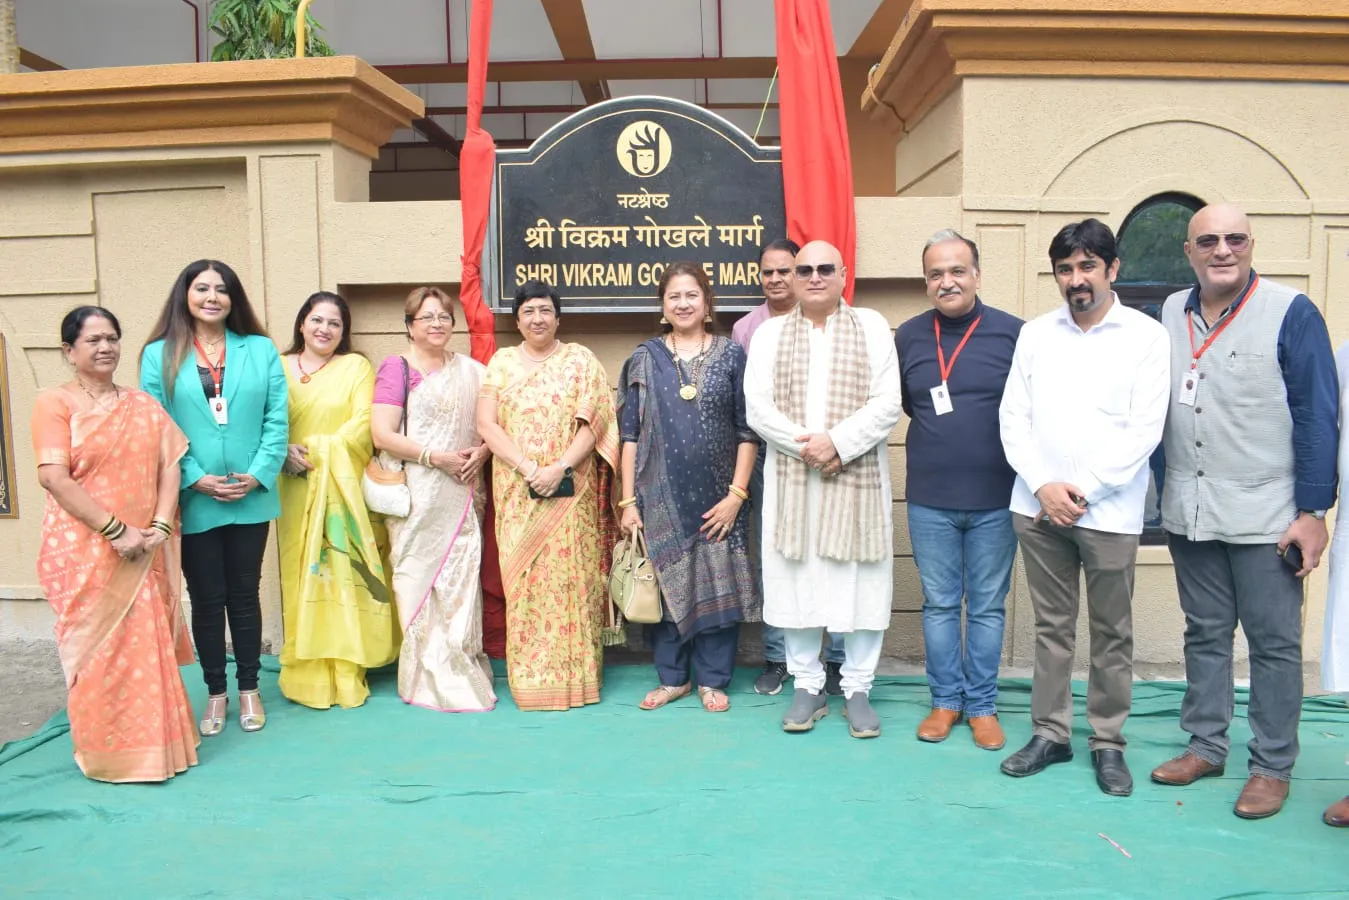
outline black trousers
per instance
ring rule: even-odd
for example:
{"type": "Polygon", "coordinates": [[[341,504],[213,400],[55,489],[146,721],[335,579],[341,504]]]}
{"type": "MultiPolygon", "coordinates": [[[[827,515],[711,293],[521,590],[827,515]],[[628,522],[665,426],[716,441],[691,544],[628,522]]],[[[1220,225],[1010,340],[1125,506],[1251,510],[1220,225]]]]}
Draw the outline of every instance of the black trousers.
{"type": "Polygon", "coordinates": [[[238,690],[247,691],[258,688],[262,626],[259,592],[261,566],[269,534],[270,522],[221,526],[207,531],[182,537],[183,570],[191,600],[193,637],[209,694],[226,694],[226,621],[233,641],[238,690]]]}

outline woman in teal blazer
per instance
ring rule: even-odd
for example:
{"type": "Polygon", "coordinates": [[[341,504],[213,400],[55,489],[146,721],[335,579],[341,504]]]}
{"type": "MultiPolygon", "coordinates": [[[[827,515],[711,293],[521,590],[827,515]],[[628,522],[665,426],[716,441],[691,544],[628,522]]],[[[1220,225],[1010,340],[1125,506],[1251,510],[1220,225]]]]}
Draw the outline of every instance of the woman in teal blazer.
{"type": "Polygon", "coordinates": [[[234,271],[219,261],[198,260],[180,273],[141,356],[141,388],[159,401],[190,440],[190,449],[181,462],[183,572],[191,599],[193,636],[209,693],[208,708],[198,727],[205,737],[221,733],[227,716],[226,621],[233,641],[240,706],[240,724],[244,731],[258,731],[266,722],[258,691],[262,622],[259,593],[260,573],[271,521],[281,514],[276,483],[288,451],[288,387],[277,349],[260,324],[234,271]]]}

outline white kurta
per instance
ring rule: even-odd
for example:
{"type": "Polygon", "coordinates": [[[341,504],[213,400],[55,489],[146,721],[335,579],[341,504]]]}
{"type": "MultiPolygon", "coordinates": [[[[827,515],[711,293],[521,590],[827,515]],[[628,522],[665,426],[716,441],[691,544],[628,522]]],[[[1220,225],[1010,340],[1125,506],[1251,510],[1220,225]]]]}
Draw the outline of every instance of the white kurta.
{"type": "MultiPolygon", "coordinates": [[[[773,318],[761,325],[751,346],[744,382],[749,425],[766,441],[768,449],[764,476],[762,554],[765,623],[784,628],[826,627],[831,633],[886,629],[890,623],[893,588],[893,558],[864,564],[818,558],[813,552],[821,504],[822,477],[816,470],[807,470],[807,556],[801,561],[788,560],[775,549],[778,451],[800,458],[798,436],[824,431],[832,335],[837,315],[828,318],[825,329],[811,328],[805,423],[793,422],[774,405],[774,372],[777,350],[786,316],[773,318]]],[[[871,386],[866,404],[828,432],[845,465],[880,444],[879,464],[882,488],[888,501],[892,491],[885,444],[902,411],[896,350],[889,324],[877,311],[855,309],[864,330],[871,372],[871,386]]],[[[886,545],[893,541],[892,504],[883,503],[886,545]]]]}
{"type": "MultiPolygon", "coordinates": [[[[1349,512],[1341,502],[1330,547],[1329,582],[1324,629],[1324,645],[1322,657],[1323,686],[1326,690],[1349,693],[1349,512]]],[[[1342,497],[1346,476],[1349,472],[1349,439],[1345,426],[1349,418],[1349,343],[1338,348],[1336,359],[1340,385],[1340,419],[1341,427],[1338,458],[1342,497]]]]}

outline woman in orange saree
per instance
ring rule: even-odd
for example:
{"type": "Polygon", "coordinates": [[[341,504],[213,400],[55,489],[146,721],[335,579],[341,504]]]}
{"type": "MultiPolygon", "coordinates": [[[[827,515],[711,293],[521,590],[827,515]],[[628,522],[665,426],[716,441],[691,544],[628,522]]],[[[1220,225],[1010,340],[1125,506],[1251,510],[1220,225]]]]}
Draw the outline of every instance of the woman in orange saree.
{"type": "Polygon", "coordinates": [[[181,458],[188,448],[185,436],[150,395],[116,385],[112,378],[120,358],[120,325],[109,311],[96,307],[79,307],[62,322],[63,350],[76,371],[73,382],[38,395],[31,426],[40,482],[48,492],[38,564],[40,582],[57,617],[55,632],[68,690],[68,712],[76,762],[89,779],[112,782],[163,782],[197,763],[199,738],[178,666],[193,662],[193,651],[180,608],[176,521],[181,458]]]}
{"type": "Polygon", "coordinates": [[[478,431],[499,461],[492,467],[497,536],[506,602],[508,679],[514,701],[521,710],[561,710],[599,702],[602,679],[602,645],[623,641],[605,586],[616,533],[610,494],[619,445],[613,394],[598,359],[586,347],[556,340],[561,301],[553,287],[531,280],[516,293],[515,314],[524,343],[498,352],[489,364],[478,404],[478,431]]]}

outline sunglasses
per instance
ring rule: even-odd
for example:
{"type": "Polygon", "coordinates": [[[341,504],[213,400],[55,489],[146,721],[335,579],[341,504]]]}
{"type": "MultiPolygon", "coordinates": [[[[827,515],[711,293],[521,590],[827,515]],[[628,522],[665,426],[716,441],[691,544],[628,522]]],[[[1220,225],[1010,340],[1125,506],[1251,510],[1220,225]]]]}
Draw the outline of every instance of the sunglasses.
{"type": "Polygon", "coordinates": [[[1220,241],[1225,240],[1229,249],[1235,252],[1242,252],[1249,244],[1250,238],[1248,234],[1242,233],[1228,233],[1224,234],[1205,234],[1197,236],[1193,241],[1197,249],[1206,252],[1214,250],[1218,245],[1220,241]]]}
{"type": "Polygon", "coordinates": [[[800,278],[809,280],[815,273],[819,274],[821,278],[826,279],[834,276],[839,267],[835,264],[827,263],[816,266],[806,265],[795,265],[795,275],[800,278]]]}
{"type": "Polygon", "coordinates": [[[766,279],[774,275],[783,278],[790,276],[794,270],[790,267],[783,268],[764,268],[760,270],[761,279],[766,279]]]}

